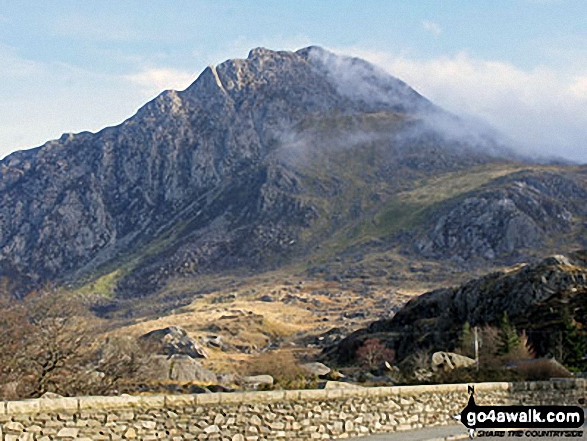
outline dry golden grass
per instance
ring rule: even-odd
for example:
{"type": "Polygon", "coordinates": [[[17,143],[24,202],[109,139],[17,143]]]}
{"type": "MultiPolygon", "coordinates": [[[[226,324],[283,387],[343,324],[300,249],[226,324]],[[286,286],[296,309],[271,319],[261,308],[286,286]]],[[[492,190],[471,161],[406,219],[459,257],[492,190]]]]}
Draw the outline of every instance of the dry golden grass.
{"type": "MultiPolygon", "coordinates": [[[[364,326],[375,318],[381,311],[375,304],[382,299],[387,299],[393,294],[394,301],[404,302],[424,291],[424,285],[412,284],[400,290],[385,283],[372,288],[373,295],[367,297],[350,287],[343,287],[340,282],[313,279],[309,280],[281,272],[260,274],[248,279],[241,279],[237,285],[226,280],[220,281],[221,289],[211,289],[211,293],[196,299],[192,303],[165,316],[147,318],[115,330],[114,335],[128,335],[137,337],[153,330],[173,326],[183,327],[194,339],[202,339],[213,335],[221,337],[225,345],[223,349],[208,347],[209,358],[203,361],[206,367],[216,372],[240,373],[247,372],[259,353],[275,342],[279,342],[281,348],[276,353],[273,349],[270,354],[277,355],[286,347],[300,352],[297,357],[311,359],[310,355],[319,350],[300,343],[323,333],[334,327],[347,327],[351,322],[342,315],[360,310],[366,314],[364,318],[359,317],[352,320],[353,329],[364,326]],[[262,296],[270,296],[274,301],[260,301],[262,296]]],[[[190,289],[187,281],[172,281],[167,288],[176,292],[190,289]]],[[[198,280],[198,287],[214,285],[214,279],[198,280]]]]}

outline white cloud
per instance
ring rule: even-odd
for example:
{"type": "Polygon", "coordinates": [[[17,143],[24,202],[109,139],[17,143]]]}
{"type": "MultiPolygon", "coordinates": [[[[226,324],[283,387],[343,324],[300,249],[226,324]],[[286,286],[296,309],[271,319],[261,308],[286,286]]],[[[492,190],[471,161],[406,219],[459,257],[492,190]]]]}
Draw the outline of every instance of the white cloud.
{"type": "Polygon", "coordinates": [[[568,90],[571,94],[575,96],[576,99],[581,100],[587,100],[587,75],[583,76],[575,77],[572,83],[569,87],[568,90]]]}
{"type": "Polygon", "coordinates": [[[134,74],[124,76],[126,79],[140,86],[150,93],[157,94],[167,89],[182,90],[189,86],[195,79],[195,73],[171,68],[163,68],[148,68],[134,74]]]}
{"type": "Polygon", "coordinates": [[[476,59],[463,52],[454,56],[423,60],[377,51],[343,48],[340,52],[351,53],[375,63],[393,75],[400,78],[437,104],[455,113],[483,119],[516,141],[523,153],[551,156],[560,156],[587,163],[587,65],[584,69],[585,75],[572,76],[567,73],[544,67],[526,70],[501,61],[476,59]]]}
{"type": "Polygon", "coordinates": [[[422,26],[425,30],[429,31],[436,36],[438,36],[442,33],[442,29],[440,25],[436,22],[430,21],[424,20],[426,21],[422,21],[422,26]]]}
{"type": "MultiPolygon", "coordinates": [[[[526,70],[505,62],[475,58],[463,52],[456,55],[431,59],[419,59],[409,55],[345,47],[338,52],[365,58],[405,81],[435,103],[457,114],[481,118],[518,142],[524,153],[534,154],[557,155],[585,162],[587,157],[587,65],[581,69],[574,66],[571,73],[558,69],[542,67],[526,70]]],[[[193,82],[205,62],[218,62],[233,56],[244,57],[251,47],[262,45],[295,49],[308,44],[306,38],[302,36],[280,45],[269,42],[238,41],[224,54],[209,60],[211,54],[202,54],[194,72],[171,67],[145,67],[125,75],[104,75],[60,63],[43,63],[22,58],[11,47],[0,45],[0,107],[11,110],[0,114],[0,158],[14,149],[33,147],[69,131],[96,130],[124,120],[152,97],[166,89],[183,89],[193,82]]],[[[145,61],[137,60],[139,67],[145,61]]]]}

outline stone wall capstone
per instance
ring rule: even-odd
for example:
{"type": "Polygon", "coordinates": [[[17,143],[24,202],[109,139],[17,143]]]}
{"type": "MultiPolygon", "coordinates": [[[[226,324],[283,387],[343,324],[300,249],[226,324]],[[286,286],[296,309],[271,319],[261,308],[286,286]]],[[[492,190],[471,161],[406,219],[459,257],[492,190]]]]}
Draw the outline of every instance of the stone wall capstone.
{"type": "MultiPolygon", "coordinates": [[[[182,395],[170,395],[37,399],[13,402],[0,402],[0,441],[108,440],[168,440],[172,441],[197,440],[246,441],[341,439],[378,433],[400,431],[454,423],[452,417],[463,409],[468,399],[467,384],[445,385],[279,391],[182,395]]],[[[477,404],[508,404],[538,405],[543,404],[577,405],[579,398],[585,397],[585,380],[563,380],[559,381],[522,383],[475,383],[477,404]]]]}

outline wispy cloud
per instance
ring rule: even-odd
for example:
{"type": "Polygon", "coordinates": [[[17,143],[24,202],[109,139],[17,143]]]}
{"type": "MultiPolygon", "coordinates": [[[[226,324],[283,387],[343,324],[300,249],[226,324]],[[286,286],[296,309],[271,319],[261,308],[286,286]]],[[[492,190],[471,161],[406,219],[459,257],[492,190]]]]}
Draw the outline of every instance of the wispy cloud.
{"type": "Polygon", "coordinates": [[[455,113],[483,119],[516,141],[522,153],[549,156],[560,156],[585,162],[587,156],[587,66],[583,70],[584,74],[571,76],[563,70],[541,67],[529,70],[521,69],[511,64],[499,61],[474,58],[463,52],[453,56],[422,60],[379,51],[343,48],[340,52],[353,54],[369,60],[383,68],[393,75],[402,79],[437,104],[455,113]]]}
{"type": "Polygon", "coordinates": [[[166,67],[160,68],[148,68],[136,73],[124,76],[127,80],[138,85],[152,93],[159,93],[166,89],[183,90],[192,83],[195,79],[194,73],[166,67]]]}
{"type": "Polygon", "coordinates": [[[426,21],[422,21],[422,26],[425,30],[429,31],[436,36],[439,36],[443,31],[441,27],[438,23],[431,21],[430,21],[424,20],[426,21]]]}
{"type": "Polygon", "coordinates": [[[583,100],[587,101],[587,75],[583,76],[575,77],[573,81],[569,87],[568,90],[575,98],[579,100],[583,100]]]}

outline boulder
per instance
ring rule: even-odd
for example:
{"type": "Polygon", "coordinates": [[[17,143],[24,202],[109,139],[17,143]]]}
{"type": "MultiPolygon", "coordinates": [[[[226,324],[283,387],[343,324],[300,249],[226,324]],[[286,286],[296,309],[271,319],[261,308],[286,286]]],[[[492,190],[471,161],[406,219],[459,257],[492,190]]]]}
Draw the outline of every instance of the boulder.
{"type": "Polygon", "coordinates": [[[209,384],[216,383],[216,375],[208,369],[204,368],[200,362],[186,355],[174,355],[170,357],[159,355],[154,355],[149,358],[141,373],[147,378],[153,380],[185,382],[193,382],[209,384]]]}
{"type": "Polygon", "coordinates": [[[221,335],[211,335],[211,336],[204,337],[203,342],[206,346],[220,349],[224,349],[225,348],[225,344],[221,335]]]}
{"type": "Polygon", "coordinates": [[[139,374],[143,378],[151,380],[162,380],[164,381],[169,380],[170,372],[170,362],[169,357],[161,355],[152,355],[146,359],[144,364],[141,368],[139,374]]]}
{"type": "Polygon", "coordinates": [[[319,388],[322,389],[353,389],[362,388],[362,386],[346,382],[330,381],[326,381],[324,382],[319,384],[319,388]]]}
{"type": "Polygon", "coordinates": [[[329,380],[338,381],[342,380],[346,378],[347,377],[340,372],[335,370],[331,370],[331,372],[325,377],[329,380]]]}
{"type": "Polygon", "coordinates": [[[205,349],[194,339],[190,337],[184,329],[176,326],[171,326],[163,329],[154,330],[140,337],[139,341],[146,345],[156,353],[170,356],[175,355],[186,355],[192,358],[207,358],[208,355],[205,349]]]}
{"type": "Polygon", "coordinates": [[[63,398],[63,396],[56,393],[50,392],[46,392],[39,398],[44,399],[58,399],[63,398]]]}
{"type": "Polygon", "coordinates": [[[239,384],[241,383],[241,379],[239,375],[231,373],[222,373],[217,375],[217,382],[221,385],[230,385],[239,384]]]}
{"type": "Polygon", "coordinates": [[[203,367],[201,363],[186,355],[173,355],[170,360],[171,361],[169,379],[178,382],[189,382],[206,383],[210,384],[216,382],[216,375],[209,370],[203,367]]]}
{"type": "Polygon", "coordinates": [[[313,375],[318,376],[325,376],[329,374],[331,372],[331,368],[330,368],[324,364],[319,362],[313,362],[311,363],[306,363],[301,365],[301,368],[305,370],[307,372],[313,375]]]}
{"type": "Polygon", "coordinates": [[[274,383],[274,379],[272,376],[264,374],[266,375],[244,376],[242,377],[242,381],[243,385],[252,388],[256,389],[262,386],[272,386],[274,383]]]}
{"type": "Polygon", "coordinates": [[[447,371],[460,368],[468,367],[475,364],[475,360],[465,356],[454,353],[448,352],[435,352],[432,356],[432,361],[431,366],[434,371],[442,370],[447,371]]]}

